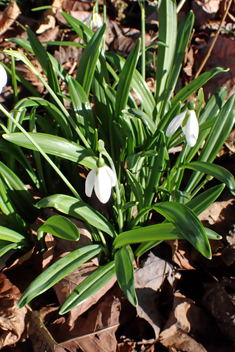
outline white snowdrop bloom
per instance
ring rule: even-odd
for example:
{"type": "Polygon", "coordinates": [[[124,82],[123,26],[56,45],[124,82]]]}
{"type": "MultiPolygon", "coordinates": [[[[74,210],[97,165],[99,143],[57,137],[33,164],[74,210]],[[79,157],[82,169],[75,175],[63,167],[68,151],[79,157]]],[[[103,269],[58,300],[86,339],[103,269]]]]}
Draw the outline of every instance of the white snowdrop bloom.
{"type": "Polygon", "coordinates": [[[100,15],[99,14],[95,12],[95,13],[92,14],[92,16],[90,24],[90,28],[92,29],[101,27],[103,23],[102,24],[102,19],[100,15]]]}
{"type": "Polygon", "coordinates": [[[199,126],[195,111],[193,110],[188,110],[188,109],[174,117],[173,119],[168,126],[166,132],[166,136],[169,137],[173,135],[180,126],[182,126],[181,127],[186,139],[186,141],[190,147],[192,147],[196,144],[199,132],[199,126]]]}
{"type": "Polygon", "coordinates": [[[7,83],[7,73],[5,69],[1,64],[0,66],[0,93],[1,93],[3,88],[7,83]]]}
{"type": "Polygon", "coordinates": [[[94,190],[96,195],[100,202],[104,204],[107,203],[110,198],[111,194],[111,190],[116,184],[117,180],[116,175],[113,171],[112,169],[105,165],[100,167],[97,166],[89,172],[85,184],[85,192],[88,197],[91,197],[94,188],[94,190]]]}

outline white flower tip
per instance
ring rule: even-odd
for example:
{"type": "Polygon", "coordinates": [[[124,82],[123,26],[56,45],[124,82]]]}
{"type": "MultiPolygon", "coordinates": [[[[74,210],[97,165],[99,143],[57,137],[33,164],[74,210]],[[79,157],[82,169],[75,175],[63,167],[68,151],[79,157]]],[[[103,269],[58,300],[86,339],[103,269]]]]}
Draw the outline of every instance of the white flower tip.
{"type": "Polygon", "coordinates": [[[2,88],[6,86],[5,85],[7,84],[7,73],[5,69],[1,64],[0,66],[0,93],[2,92],[2,88]]]}

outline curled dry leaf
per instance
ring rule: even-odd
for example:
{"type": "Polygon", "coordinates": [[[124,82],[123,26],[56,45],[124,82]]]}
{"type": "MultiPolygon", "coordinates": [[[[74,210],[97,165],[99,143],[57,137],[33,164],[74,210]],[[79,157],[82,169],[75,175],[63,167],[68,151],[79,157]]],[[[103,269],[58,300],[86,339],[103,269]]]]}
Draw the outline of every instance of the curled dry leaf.
{"type": "Polygon", "coordinates": [[[157,307],[157,302],[159,295],[160,289],[165,279],[167,278],[171,285],[174,280],[172,272],[172,266],[164,260],[156,256],[151,252],[150,252],[146,261],[143,265],[143,267],[135,271],[135,283],[136,291],[138,299],[137,313],[139,317],[144,319],[150,324],[154,331],[155,335],[154,339],[157,339],[159,336],[161,319],[157,307]]]}
{"type": "Polygon", "coordinates": [[[17,304],[19,299],[21,295],[17,287],[11,284],[4,274],[1,274],[0,279],[0,348],[1,350],[4,346],[8,346],[16,343],[20,339],[23,332],[25,328],[25,317],[27,310],[25,307],[18,309],[17,304]]]}
{"type": "MultiPolygon", "coordinates": [[[[69,295],[77,286],[79,284],[92,273],[98,268],[98,263],[95,263],[94,260],[89,262],[85,263],[71,273],[55,285],[54,284],[54,289],[57,295],[59,301],[61,305],[69,295]]],[[[100,298],[104,296],[107,291],[109,291],[116,281],[116,276],[114,276],[109,282],[93,295],[89,298],[73,309],[69,313],[68,326],[73,327],[77,318],[89,309],[90,307],[98,302],[100,298]]]]}
{"type": "Polygon", "coordinates": [[[105,295],[97,305],[91,309],[85,314],[77,318],[73,328],[65,324],[57,325],[56,321],[50,329],[57,340],[63,341],[56,347],[55,352],[60,346],[71,352],[83,351],[88,352],[90,351],[95,352],[117,352],[117,342],[115,334],[116,331],[119,326],[119,321],[121,306],[122,294],[117,286],[111,290],[109,294],[105,295]]]}
{"type": "Polygon", "coordinates": [[[211,322],[210,318],[205,314],[201,308],[197,307],[193,301],[187,298],[179,293],[176,293],[174,299],[173,308],[169,318],[163,330],[160,335],[160,340],[163,345],[168,348],[174,348],[177,350],[189,352],[207,352],[207,349],[193,337],[191,336],[197,336],[201,340],[211,340],[214,336],[214,332],[212,328],[213,324],[211,322]]]}
{"type": "Polygon", "coordinates": [[[11,1],[9,5],[6,7],[2,13],[0,20],[0,35],[1,35],[9,29],[21,12],[16,2],[15,1],[11,1]]]}
{"type": "Polygon", "coordinates": [[[224,287],[220,283],[216,283],[211,285],[208,285],[207,290],[204,296],[203,301],[205,305],[210,311],[214,318],[215,318],[218,325],[220,329],[227,338],[235,343],[235,304],[227,293],[224,287]]]}

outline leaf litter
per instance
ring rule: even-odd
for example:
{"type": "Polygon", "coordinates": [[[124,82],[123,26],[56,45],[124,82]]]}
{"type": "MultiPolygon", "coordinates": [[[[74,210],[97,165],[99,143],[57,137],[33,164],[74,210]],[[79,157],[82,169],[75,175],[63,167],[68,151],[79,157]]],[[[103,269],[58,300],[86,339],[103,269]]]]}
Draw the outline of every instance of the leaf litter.
{"type": "MultiPolygon", "coordinates": [[[[91,262],[82,268],[83,272],[76,271],[51,290],[49,303],[43,299],[38,303],[32,302],[32,312],[24,308],[18,311],[17,304],[20,294],[19,288],[23,292],[27,283],[14,285],[14,280],[9,281],[10,273],[22,266],[28,267],[24,274],[24,278],[29,274],[28,281],[31,281],[30,275],[38,273],[51,261],[62,255],[64,243],[56,238],[55,244],[48,234],[48,247],[43,255],[39,255],[32,261],[33,252],[29,253],[9,270],[5,270],[1,277],[0,300],[6,304],[1,306],[0,319],[1,336],[0,341],[6,346],[17,345],[18,340],[23,342],[28,334],[32,342],[34,351],[108,351],[160,351],[231,352],[235,350],[234,343],[234,299],[235,295],[234,272],[235,251],[234,216],[234,197],[214,203],[201,217],[202,221],[222,235],[223,239],[214,245],[212,262],[204,261],[191,246],[181,241],[170,243],[172,255],[162,259],[152,252],[135,272],[136,287],[139,304],[136,309],[128,303],[116,283],[106,287],[97,297],[92,297],[85,305],[81,305],[72,312],[62,317],[58,315],[59,304],[63,301],[80,280],[97,267],[97,263],[91,262]],[[187,278],[187,290],[184,283],[187,278]],[[34,340],[37,331],[39,337],[34,340]]],[[[25,38],[25,33],[16,24],[16,20],[29,24],[32,29],[42,32],[39,37],[40,41],[52,40],[77,40],[71,31],[64,31],[65,22],[58,9],[62,9],[80,19],[87,17],[93,7],[91,2],[67,0],[57,2],[57,10],[51,13],[45,11],[39,21],[21,16],[13,1],[8,8],[11,20],[6,18],[0,24],[0,30],[5,39],[14,36],[14,30],[17,36],[25,38]],[[54,20],[50,19],[48,15],[53,16],[54,20]]],[[[209,0],[205,1],[194,0],[186,3],[178,16],[183,16],[190,10],[190,6],[195,9],[196,21],[195,32],[185,60],[184,74],[182,74],[181,85],[189,82],[208,51],[228,1],[209,0]]],[[[222,84],[228,88],[228,96],[234,92],[234,42],[233,38],[235,9],[232,5],[217,41],[204,70],[216,66],[229,67],[230,71],[224,76],[208,83],[205,88],[205,97],[209,97],[222,84]]],[[[106,48],[126,56],[140,34],[140,30],[134,26],[127,26],[125,9],[131,4],[137,9],[137,1],[121,1],[119,8],[115,1],[107,1],[112,15],[108,23],[106,42],[106,48]]],[[[78,48],[60,48],[55,49],[61,56],[61,63],[71,70],[79,52],[78,48]]],[[[224,151],[219,156],[219,163],[223,157],[225,163],[234,162],[234,139],[231,135],[226,143],[229,155],[224,151]]],[[[24,68],[17,63],[17,69],[26,79],[31,81],[39,92],[43,93],[43,85],[24,68]]],[[[149,25],[157,26],[157,18],[149,16],[149,25]]],[[[11,43],[1,41],[1,49],[15,46],[11,43]]],[[[147,43],[151,43],[152,34],[150,30],[146,35],[147,43]]],[[[65,248],[69,252],[74,248],[65,248]]],[[[82,223],[77,225],[82,229],[82,223]]],[[[159,247],[164,252],[165,247],[159,247]]],[[[135,15],[135,10],[130,16],[135,15]]]]}

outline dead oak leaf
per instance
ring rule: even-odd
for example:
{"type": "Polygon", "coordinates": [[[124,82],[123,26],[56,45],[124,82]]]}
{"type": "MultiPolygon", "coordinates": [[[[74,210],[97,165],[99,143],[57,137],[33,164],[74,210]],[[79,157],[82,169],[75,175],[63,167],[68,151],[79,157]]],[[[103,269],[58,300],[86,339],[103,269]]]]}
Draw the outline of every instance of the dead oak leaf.
{"type": "Polygon", "coordinates": [[[11,1],[9,5],[5,8],[0,19],[0,35],[1,35],[9,29],[21,12],[16,2],[15,1],[11,1]]]}
{"type": "Polygon", "coordinates": [[[25,328],[25,316],[27,311],[25,307],[20,310],[17,306],[18,301],[21,295],[17,287],[11,284],[4,274],[1,274],[0,281],[0,348],[1,350],[4,346],[8,346],[16,343],[20,339],[23,332],[25,328]]]}

